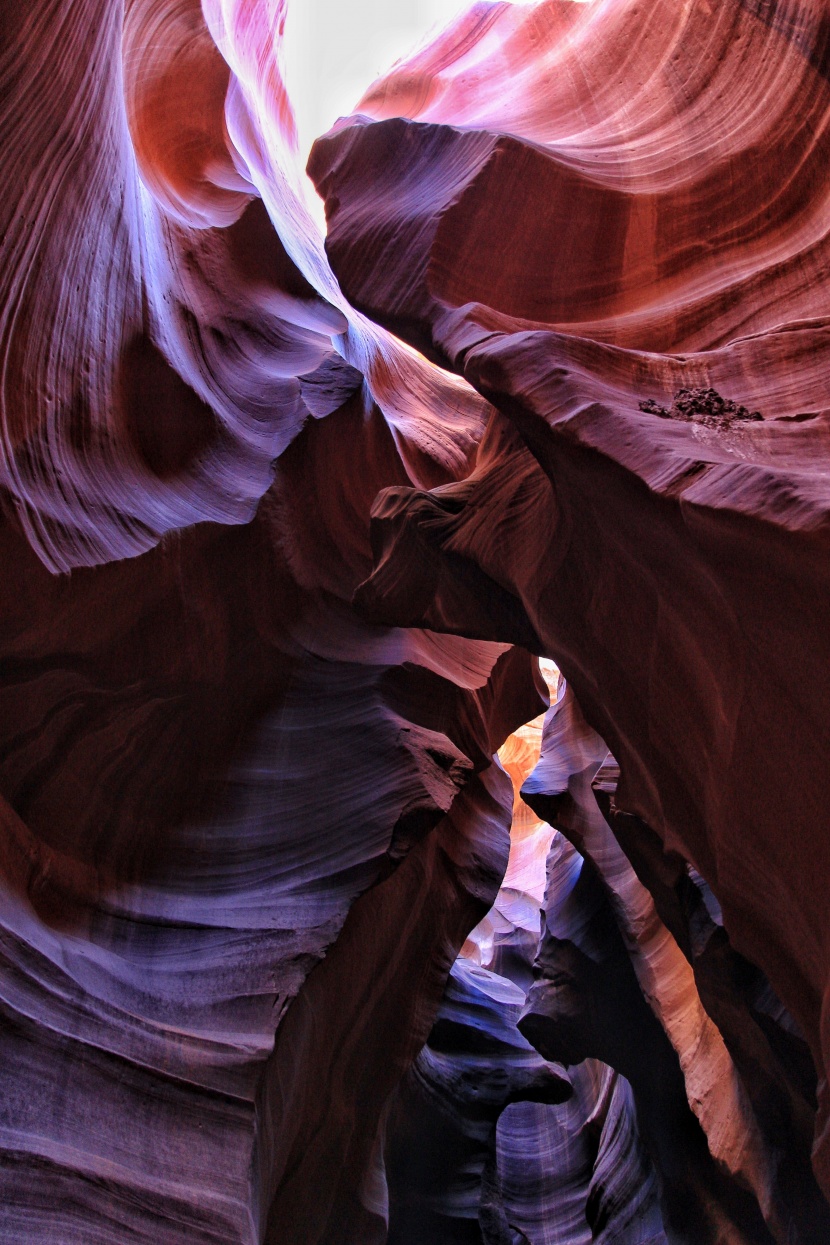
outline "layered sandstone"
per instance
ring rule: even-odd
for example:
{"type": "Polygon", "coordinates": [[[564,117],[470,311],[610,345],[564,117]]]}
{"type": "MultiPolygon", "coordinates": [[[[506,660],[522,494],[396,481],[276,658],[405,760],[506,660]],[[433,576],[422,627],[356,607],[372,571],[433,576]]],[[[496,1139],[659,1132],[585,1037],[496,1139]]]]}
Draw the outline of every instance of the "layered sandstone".
{"type": "Polygon", "coordinates": [[[0,23],[0,558],[0,1010],[0,1237],[11,1245],[110,1245],[115,1242],[332,1245],[433,1242],[814,1245],[827,1238],[830,945],[826,819],[828,332],[821,295],[830,262],[826,179],[830,93],[825,12],[812,0],[570,3],[476,3],[430,44],[369,88],[355,115],[317,143],[309,169],[327,205],[328,237],[317,226],[281,65],[287,0],[49,0],[10,8],[0,23]]]}
{"type": "Polygon", "coordinates": [[[621,765],[617,806],[640,817],[668,848],[690,861],[715,891],[734,948],[764,970],[807,1038],[820,1074],[815,1166],[826,1192],[830,1187],[827,1156],[828,968],[826,785],[828,496],[826,487],[828,335],[821,294],[828,273],[826,24],[821,6],[808,3],[655,5],[548,3],[529,10],[479,6],[437,45],[394,72],[365,96],[360,116],[317,144],[309,168],[328,205],[327,253],[352,303],[470,382],[498,408],[466,480],[431,490],[389,489],[374,503],[376,567],[356,598],[366,616],[474,636],[508,638],[557,659],[587,718],[621,765]]]}

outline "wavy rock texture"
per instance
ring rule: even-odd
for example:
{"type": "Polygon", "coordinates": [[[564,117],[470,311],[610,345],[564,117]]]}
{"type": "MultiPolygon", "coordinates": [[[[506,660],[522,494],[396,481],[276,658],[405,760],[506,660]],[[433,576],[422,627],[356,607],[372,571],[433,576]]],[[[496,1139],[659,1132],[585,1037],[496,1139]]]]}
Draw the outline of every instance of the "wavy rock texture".
{"type": "Polygon", "coordinates": [[[830,357],[821,291],[830,268],[826,171],[829,97],[825,8],[811,2],[640,5],[623,1],[580,6],[550,2],[528,10],[478,5],[441,40],[376,84],[359,106],[362,115],[317,143],[309,168],[328,205],[327,252],[349,301],[470,382],[498,408],[468,479],[429,491],[394,488],[374,504],[376,569],[356,597],[368,617],[487,638],[510,638],[558,661],[590,722],[620,762],[619,807],[643,819],[665,847],[691,862],[717,895],[731,944],[765,973],[804,1033],[819,1072],[814,1164],[825,1194],[830,1191],[827,1068],[830,1063],[827,790],[828,532],[826,379],[830,357]]]}
{"type": "MultiPolygon", "coordinates": [[[[390,1242],[478,1242],[482,1245],[547,1244],[551,1242],[626,1241],[633,1245],[666,1243],[655,1171],[641,1140],[630,1085],[618,1072],[579,1051],[564,1081],[562,1067],[536,1060],[521,1031],[540,933],[540,908],[545,892],[567,895],[568,882],[555,867],[563,852],[561,836],[537,818],[518,792],[540,756],[542,717],[509,736],[498,755],[512,777],[515,799],[509,863],[496,903],[470,936],[454,968],[429,1040],[392,1100],[385,1126],[385,1151],[390,1203],[390,1242]]],[[[544,663],[546,680],[555,698],[558,680],[553,663],[544,663]]],[[[577,940],[586,916],[578,909],[567,935],[577,940]]]]}
{"type": "MultiPolygon", "coordinates": [[[[542,1051],[553,1041],[580,1041],[629,1077],[644,1135],[661,1177],[668,1225],[691,1241],[741,1237],[741,1228],[756,1240],[759,1230],[729,1189],[726,1212],[738,1222],[719,1227],[721,1174],[710,1170],[711,1156],[745,1188],[751,1189],[774,1239],[820,1241],[830,1230],[828,1209],[813,1179],[809,1163],[812,1087],[799,1082],[805,1065],[791,1021],[758,971],[747,966],[743,974],[755,987],[741,998],[738,959],[717,936],[705,907],[705,885],[683,870],[689,888],[671,911],[680,942],[672,937],[612,832],[620,813],[605,820],[592,784],[598,781],[607,806],[613,801],[616,769],[603,743],[584,720],[569,689],[562,682],[546,719],[541,761],[521,789],[538,813],[545,813],[578,850],[578,857],[565,849],[562,866],[551,857],[554,870],[565,868],[583,923],[573,938],[561,913],[567,886],[549,876],[546,927],[540,950],[543,980],[531,990],[522,1030],[537,1032],[542,1051]],[[551,1020],[573,1027],[575,1037],[551,1029],[551,1020]],[[614,959],[613,979],[600,987],[614,959]],[[700,1129],[706,1134],[709,1155],[701,1145],[700,1129]],[[720,942],[720,957],[714,955],[711,943],[720,942]]],[[[655,837],[642,825],[626,840],[635,845],[655,837]]]]}
{"type": "Polygon", "coordinates": [[[827,860],[827,332],[819,290],[827,271],[828,25],[818,3],[607,0],[475,5],[432,43],[370,88],[354,117],[317,144],[309,167],[327,203],[328,239],[315,224],[281,67],[287,0],[50,0],[6,8],[0,20],[0,548],[5,581],[0,616],[0,1236],[6,1245],[218,1244],[339,1245],[472,1240],[496,1245],[820,1242],[828,1211],[807,1163],[813,1126],[815,1173],[830,1190],[827,860]],[[555,697],[525,809],[516,796],[538,753],[545,690],[532,653],[555,658],[576,698],[547,671],[555,697]]]}
{"type": "Polygon", "coordinates": [[[390,1199],[390,1242],[409,1243],[427,1239],[439,1243],[498,1240],[508,1229],[505,1206],[498,1192],[495,1158],[496,1130],[500,1114],[512,1102],[560,1103],[571,1097],[571,1087],[563,1075],[540,1058],[514,1026],[524,1002],[524,992],[507,979],[460,959],[454,968],[434,1029],[392,1106],[387,1124],[386,1161],[390,1199]]]}
{"type": "MultiPolygon", "coordinates": [[[[376,882],[375,916],[345,930],[331,955],[346,957],[339,977],[311,975],[315,1014],[342,1017],[351,978],[360,1019],[348,1033],[354,1060],[365,1059],[381,1093],[380,1063],[402,1070],[428,1032],[445,969],[493,897],[506,862],[511,790],[488,761],[503,732],[541,703],[523,654],[366,628],[335,598],[301,590],[285,568],[270,499],[248,529],[194,528],[173,548],[61,580],[51,579],[7,528],[4,540],[15,587],[13,616],[4,621],[8,660],[3,683],[3,950],[5,1145],[14,1160],[4,1167],[3,1240],[106,1240],[111,1231],[149,1240],[163,1222],[166,1240],[258,1240],[283,1172],[309,1153],[302,1127],[315,1119],[291,1095],[324,1084],[344,1099],[341,1118],[326,1114],[334,1148],[350,1133],[360,1089],[351,1067],[334,1063],[335,1022],[309,1031],[295,1010],[287,1011],[288,1033],[273,1052],[275,1030],[308,973],[339,934],[352,900],[376,882]],[[383,1041],[383,1060],[372,1060],[359,1035],[370,1044],[383,1041]]],[[[307,1209],[295,1218],[296,1240],[315,1240],[307,1209]]],[[[360,1104],[364,1146],[373,1143],[372,1111],[360,1104]]],[[[323,1214],[323,1202],[306,1183],[300,1198],[323,1214]]]]}
{"type": "Polygon", "coordinates": [[[509,1106],[498,1123],[497,1160],[501,1194],[508,1222],[515,1227],[513,1242],[552,1245],[561,1240],[587,1245],[592,1241],[629,1243],[633,1245],[665,1245],[667,1240],[657,1197],[656,1175],[640,1139],[631,1091],[626,1079],[607,1066],[590,1059],[567,1071],[575,1093],[572,1101],[558,1110],[524,1103],[509,1106]]]}
{"type": "Polygon", "coordinates": [[[5,1243],[229,1242],[384,1239],[385,1208],[372,1179],[377,1130],[387,1097],[428,1035],[448,970],[467,934],[491,904],[506,864],[512,789],[491,758],[506,735],[544,705],[530,659],[517,649],[365,624],[349,605],[354,588],[370,572],[369,507],[384,485],[442,483],[464,472],[489,408],[475,393],[366,323],[343,303],[304,205],[274,38],[282,8],[182,4],[51,4],[5,14],[2,32],[4,214],[2,360],[3,569],[0,783],[3,822],[0,981],[3,1015],[0,1235],[5,1243]]]}

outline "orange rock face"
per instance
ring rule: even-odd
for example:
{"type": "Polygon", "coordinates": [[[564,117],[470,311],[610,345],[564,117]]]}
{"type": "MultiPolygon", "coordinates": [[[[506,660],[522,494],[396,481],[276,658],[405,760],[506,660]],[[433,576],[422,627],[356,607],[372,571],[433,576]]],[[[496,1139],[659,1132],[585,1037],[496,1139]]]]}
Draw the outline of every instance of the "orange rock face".
{"type": "Polygon", "coordinates": [[[381,80],[314,150],[308,169],[327,206],[328,236],[317,228],[281,67],[287,0],[49,0],[7,9],[0,22],[0,550],[4,589],[0,612],[0,1235],[7,1245],[209,1245],[508,1245],[562,1242],[820,1245],[830,1229],[825,1195],[830,1189],[830,946],[828,504],[830,335],[822,295],[830,269],[828,24],[822,6],[806,1],[479,3],[381,80]]]}
{"type": "Polygon", "coordinates": [[[638,814],[711,882],[735,946],[766,970],[808,1037],[821,1076],[815,1164],[826,1189],[828,939],[825,789],[827,785],[827,334],[820,294],[828,275],[825,135],[830,106],[823,10],[811,4],[651,6],[617,4],[476,10],[443,40],[375,87],[360,105],[363,117],[318,143],[309,168],[328,204],[328,253],[349,300],[468,380],[499,409],[466,482],[430,492],[387,491],[375,504],[377,567],[357,598],[372,618],[416,622],[413,600],[426,600],[430,625],[469,635],[507,635],[557,659],[592,724],[620,760],[620,806],[638,814]],[[444,576],[462,560],[470,597],[453,593],[444,576]]]}

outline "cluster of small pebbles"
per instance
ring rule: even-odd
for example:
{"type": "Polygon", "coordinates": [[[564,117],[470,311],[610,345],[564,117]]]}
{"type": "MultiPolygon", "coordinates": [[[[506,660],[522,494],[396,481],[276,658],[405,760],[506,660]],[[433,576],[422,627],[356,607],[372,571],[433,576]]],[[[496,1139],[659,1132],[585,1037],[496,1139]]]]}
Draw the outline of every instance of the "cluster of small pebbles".
{"type": "Polygon", "coordinates": [[[700,423],[710,427],[725,428],[736,422],[759,421],[764,418],[760,412],[751,410],[721,395],[714,388],[680,388],[675,395],[671,408],[663,407],[651,398],[639,402],[639,410],[661,417],[700,423]]]}

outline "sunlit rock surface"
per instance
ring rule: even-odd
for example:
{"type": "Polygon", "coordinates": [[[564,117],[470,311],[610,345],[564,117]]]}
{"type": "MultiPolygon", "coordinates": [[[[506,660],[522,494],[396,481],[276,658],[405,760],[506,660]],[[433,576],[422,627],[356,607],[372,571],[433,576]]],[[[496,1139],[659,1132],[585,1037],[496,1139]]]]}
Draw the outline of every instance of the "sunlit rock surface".
{"type": "Polygon", "coordinates": [[[507,733],[545,706],[527,655],[515,649],[367,625],[349,605],[354,588],[372,570],[368,511],[384,484],[440,483],[464,473],[489,408],[474,392],[365,323],[341,299],[303,202],[268,6],[202,11],[198,4],[113,6],[53,4],[4,17],[3,161],[5,174],[3,372],[2,858],[3,1150],[0,1234],[4,1242],[206,1241],[352,1241],[386,1229],[368,1177],[384,1101],[428,1035],[448,969],[471,928],[491,904],[506,864],[512,788],[491,759],[507,733]]]}
{"type": "Polygon", "coordinates": [[[442,40],[368,91],[357,119],[316,144],[309,169],[328,204],[327,252],[349,300],[464,377],[499,408],[468,479],[433,491],[389,489],[375,503],[376,570],[356,597],[366,616],[479,636],[505,636],[557,659],[585,713],[621,765],[617,806],[640,817],[666,847],[687,859],[715,891],[734,948],[764,970],[808,1042],[820,1074],[814,1162],[825,1192],[830,1188],[827,1142],[828,852],[826,797],[828,774],[828,337],[823,296],[830,260],[827,226],[827,27],[823,5],[805,3],[542,5],[530,10],[479,6],[442,40]]]}
{"type": "Polygon", "coordinates": [[[282,69],[286,0],[51,0],[7,7],[0,21],[0,919],[0,1237],[5,1245],[383,1245],[582,1245],[818,1245],[828,1239],[828,941],[827,511],[828,25],[818,3],[544,1],[533,7],[480,3],[380,82],[313,152],[309,169],[327,205],[328,237],[318,227],[282,69]]]}
{"type": "MultiPolygon", "coordinates": [[[[760,1210],[774,1239],[820,1240],[830,1229],[830,1216],[810,1170],[810,1104],[815,1102],[813,1085],[797,1087],[804,1063],[791,1022],[760,973],[754,969],[755,992],[767,996],[766,1026],[760,1021],[761,1000],[741,998],[741,965],[705,908],[705,883],[684,873],[689,886],[674,909],[676,942],[613,834],[614,814],[607,821],[599,809],[614,800],[616,767],[601,739],[586,724],[569,689],[562,682],[546,719],[541,761],[522,788],[525,798],[557,826],[570,843],[555,847],[549,860],[545,928],[537,960],[542,974],[531,990],[520,1027],[548,1057],[583,1047],[624,1073],[632,1086],[643,1138],[661,1177],[661,1195],[667,1226],[682,1239],[766,1239],[757,1218],[760,1210]],[[735,1177],[735,1188],[722,1181],[724,1169],[735,1177]],[[754,1200],[735,1195],[740,1187],[753,1191],[754,1200]],[[720,941],[720,964],[710,944],[720,941]]],[[[650,840],[648,826],[627,841],[650,840]]]]}
{"type": "MultiPolygon", "coordinates": [[[[522,1242],[591,1241],[666,1242],[655,1170],[642,1141],[630,1085],[619,1072],[589,1056],[590,1036],[574,1052],[561,1050],[570,1067],[534,1060],[523,1015],[533,1002],[534,959],[540,946],[540,917],[546,889],[566,903],[571,888],[558,863],[572,848],[521,801],[520,787],[540,758],[542,717],[509,736],[498,755],[510,774],[516,798],[507,871],[494,906],[471,934],[453,971],[429,1040],[393,1099],[384,1134],[390,1205],[390,1242],[522,1242]],[[556,1091],[556,1075],[564,1081],[565,1089],[556,1091]]],[[[576,939],[586,919],[585,907],[573,907],[573,919],[565,918],[565,935],[576,939]]],[[[553,663],[544,663],[546,680],[555,700],[559,683],[553,663]]]]}

